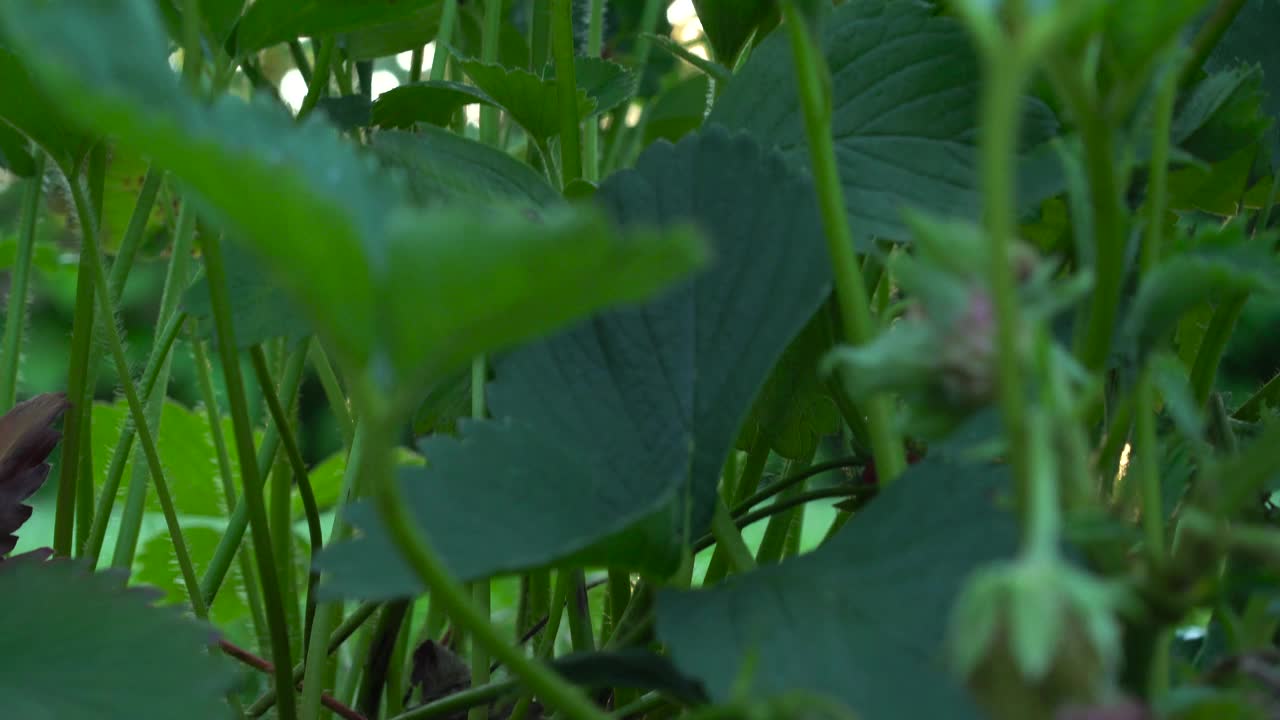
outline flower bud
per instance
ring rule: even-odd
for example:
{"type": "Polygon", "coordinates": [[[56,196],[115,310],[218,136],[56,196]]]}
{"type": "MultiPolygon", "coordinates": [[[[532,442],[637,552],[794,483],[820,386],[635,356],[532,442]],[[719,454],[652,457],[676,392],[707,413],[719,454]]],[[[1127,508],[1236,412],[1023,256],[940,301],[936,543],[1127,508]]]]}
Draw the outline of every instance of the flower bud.
{"type": "Polygon", "coordinates": [[[979,573],[970,582],[957,605],[952,624],[953,662],[976,696],[996,720],[1054,720],[1059,709],[1074,704],[1093,704],[1109,696],[1121,653],[1119,627],[1115,617],[1115,595],[1110,587],[1054,557],[1032,555],[979,573]]]}

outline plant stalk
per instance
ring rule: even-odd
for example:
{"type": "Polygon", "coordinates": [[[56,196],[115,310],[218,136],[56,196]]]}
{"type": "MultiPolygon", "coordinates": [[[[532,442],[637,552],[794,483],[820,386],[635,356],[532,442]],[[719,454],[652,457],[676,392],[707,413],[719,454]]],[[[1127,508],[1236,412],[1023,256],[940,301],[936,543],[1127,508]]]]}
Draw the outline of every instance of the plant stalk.
{"type": "Polygon", "coordinates": [[[25,327],[28,288],[34,252],[36,227],[41,208],[41,198],[47,159],[45,153],[38,151],[33,155],[35,164],[33,176],[27,183],[21,204],[17,250],[14,268],[11,273],[3,340],[3,344],[0,348],[0,413],[8,412],[15,404],[23,334],[25,327]]]}
{"type": "MultiPolygon", "coordinates": [[[[877,334],[877,326],[872,318],[867,290],[854,253],[854,239],[845,208],[844,193],[839,174],[832,132],[830,74],[818,40],[794,0],[785,0],[782,9],[794,59],[814,178],[834,276],[845,340],[856,346],[870,342],[877,334]]],[[[867,399],[864,406],[876,466],[884,485],[892,482],[906,467],[903,444],[894,425],[891,399],[883,394],[867,399]]]]}
{"type": "MultiPolygon", "coordinates": [[[[243,505],[247,510],[271,640],[272,660],[275,666],[275,680],[278,693],[278,716],[284,720],[294,720],[299,716],[292,687],[290,649],[287,621],[272,553],[272,548],[262,484],[259,480],[252,430],[236,346],[234,330],[232,323],[226,271],[223,260],[220,237],[211,233],[203,238],[203,248],[218,343],[229,401],[241,471],[243,505]]],[[[319,717],[314,713],[306,718],[319,717]]]]}
{"type": "Polygon", "coordinates": [[[582,178],[583,171],[577,91],[576,70],[574,64],[574,35],[571,0],[549,0],[551,9],[552,52],[555,64],[560,127],[561,167],[562,187],[582,178]]]}

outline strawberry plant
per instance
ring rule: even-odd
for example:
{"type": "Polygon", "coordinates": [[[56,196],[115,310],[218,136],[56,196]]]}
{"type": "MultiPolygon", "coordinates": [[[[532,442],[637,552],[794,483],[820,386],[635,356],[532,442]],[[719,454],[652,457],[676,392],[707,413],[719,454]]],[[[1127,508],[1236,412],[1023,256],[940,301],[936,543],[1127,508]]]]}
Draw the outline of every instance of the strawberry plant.
{"type": "Polygon", "coordinates": [[[0,215],[0,265],[8,271],[0,377],[0,706],[13,718],[624,718],[932,718],[1000,720],[1270,718],[1280,711],[1279,378],[1238,372],[1280,282],[1273,211],[1280,188],[1280,61],[1270,41],[1280,22],[1276,0],[251,0],[6,0],[0,7],[0,215]],[[41,355],[30,317],[52,295],[68,309],[67,342],[41,355]]]}

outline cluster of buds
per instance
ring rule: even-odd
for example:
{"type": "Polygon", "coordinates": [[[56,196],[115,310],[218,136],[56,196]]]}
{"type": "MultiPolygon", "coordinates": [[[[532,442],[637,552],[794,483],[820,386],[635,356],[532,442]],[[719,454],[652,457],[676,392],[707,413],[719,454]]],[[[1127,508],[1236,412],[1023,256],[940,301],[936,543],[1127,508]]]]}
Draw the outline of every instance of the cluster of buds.
{"type": "Polygon", "coordinates": [[[1117,614],[1124,596],[1120,590],[1065,562],[1056,553],[1029,553],[1008,563],[988,568],[974,577],[956,605],[952,623],[952,663],[977,697],[998,720],[1055,720],[1067,708],[1079,708],[1114,702],[1114,677],[1122,656],[1121,635],[1117,614]]]}
{"type": "MultiPolygon", "coordinates": [[[[914,252],[896,254],[891,261],[892,277],[908,298],[907,310],[872,342],[859,347],[839,347],[825,359],[825,372],[842,372],[842,379],[855,395],[863,396],[890,391],[904,397],[913,414],[910,420],[913,434],[925,438],[945,433],[976,410],[993,402],[997,384],[997,325],[995,304],[987,282],[989,241],[980,228],[964,221],[944,222],[917,216],[911,219],[915,237],[914,252]]],[[[1075,302],[1083,292],[1080,282],[1065,287],[1053,280],[1055,269],[1026,244],[1016,244],[1010,256],[1024,327],[1019,329],[1020,348],[1030,347],[1031,328],[1075,302]]]]}

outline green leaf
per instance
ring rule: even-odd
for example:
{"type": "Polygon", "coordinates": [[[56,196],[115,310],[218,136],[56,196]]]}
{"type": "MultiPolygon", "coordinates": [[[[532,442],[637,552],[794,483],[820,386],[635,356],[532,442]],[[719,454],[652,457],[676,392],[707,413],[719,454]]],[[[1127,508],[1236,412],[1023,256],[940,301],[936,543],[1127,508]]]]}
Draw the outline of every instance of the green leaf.
{"type": "Polygon", "coordinates": [[[1176,118],[1172,134],[1179,146],[1199,159],[1209,163],[1218,162],[1259,141],[1273,121],[1262,112],[1263,94],[1261,90],[1262,75],[1257,65],[1235,68],[1209,76],[1195,88],[1176,118]]]}
{"type": "MultiPolygon", "coordinates": [[[[596,103],[592,115],[602,115],[629,100],[635,94],[637,79],[634,73],[618,63],[600,58],[581,56],[575,56],[574,60],[576,84],[596,103]]],[[[549,64],[544,71],[544,80],[553,81],[556,77],[554,64],[549,64]]]]}
{"type": "Polygon", "coordinates": [[[427,39],[435,38],[438,32],[443,0],[429,0],[425,6],[404,17],[352,32],[345,36],[342,41],[348,57],[353,60],[370,60],[422,48],[427,39]]]}
{"type": "MultiPolygon", "coordinates": [[[[981,204],[978,177],[977,121],[981,73],[967,31],[954,19],[935,15],[925,3],[849,0],[835,9],[825,25],[823,41],[833,80],[833,129],[847,212],[855,234],[905,241],[910,237],[900,211],[907,206],[941,215],[977,219],[981,204]]],[[[791,48],[785,33],[775,33],[754,50],[751,57],[720,96],[708,121],[748,130],[763,141],[773,143],[796,162],[808,165],[808,145],[800,104],[796,96],[791,48]]],[[[1022,184],[1028,209],[1061,189],[1056,159],[1044,165],[1032,162],[1040,157],[1025,154],[1022,184]]],[[[1056,122],[1043,104],[1028,100],[1024,146],[1034,145],[1056,130],[1056,122]]]]}
{"type": "MultiPolygon", "coordinates": [[[[1238,12],[1235,19],[1206,60],[1205,70],[1211,72],[1228,71],[1243,64],[1260,64],[1263,74],[1263,109],[1272,119],[1280,115],[1280,47],[1275,44],[1272,30],[1280,21],[1280,4],[1272,0],[1246,0],[1238,12]]],[[[1273,163],[1280,161],[1280,144],[1273,144],[1271,155],[1273,163]]]]}
{"type": "Polygon", "coordinates": [[[751,440],[761,433],[777,455],[794,460],[812,457],[820,438],[839,432],[840,418],[836,404],[819,376],[819,365],[823,356],[835,346],[827,312],[819,311],[786,350],[759,394],[739,435],[738,448],[747,451],[751,440]]]}
{"type": "Polygon", "coordinates": [[[546,334],[603,306],[643,301],[704,262],[707,256],[699,235],[688,225],[661,230],[635,229],[619,234],[604,215],[581,208],[555,208],[539,217],[527,210],[497,206],[482,214],[468,208],[400,212],[391,219],[386,251],[386,267],[378,289],[385,343],[391,362],[403,377],[435,378],[465,365],[474,356],[507,347],[546,334]]]}
{"type": "MultiPolygon", "coordinates": [[[[347,454],[341,450],[332,454],[313,467],[308,474],[319,510],[324,512],[335,507],[340,496],[344,475],[347,465],[347,454]]],[[[420,455],[405,447],[396,447],[395,452],[395,463],[401,467],[421,467],[425,465],[425,459],[420,455]]],[[[293,516],[300,520],[304,517],[304,508],[300,495],[295,492],[292,497],[293,516]]]]}
{"type": "Polygon", "coordinates": [[[643,648],[634,647],[613,651],[577,652],[555,658],[552,664],[556,671],[575,684],[591,689],[626,688],[661,692],[684,703],[701,704],[706,702],[706,693],[697,682],[682,675],[667,658],[643,648]]]}
{"type": "Polygon", "coordinates": [[[1144,275],[1121,332],[1134,351],[1149,350],[1157,340],[1168,337],[1184,313],[1204,303],[1215,302],[1237,294],[1280,289],[1280,267],[1268,242],[1244,240],[1242,223],[1234,223],[1222,229],[1213,228],[1207,233],[1219,241],[1214,244],[1205,244],[1166,260],[1144,275]]]}
{"type": "MultiPolygon", "coordinates": [[[[166,400],[162,408],[160,426],[156,436],[157,449],[177,512],[184,516],[224,517],[226,512],[223,493],[206,414],[191,411],[173,400],[166,400]]],[[[120,430],[131,420],[129,409],[122,400],[112,404],[94,403],[92,410],[92,421],[95,431],[92,436],[95,485],[100,488],[107,475],[120,430]]],[[[123,507],[128,494],[128,487],[134,463],[141,461],[141,449],[135,440],[116,499],[117,507],[123,507]]],[[[154,491],[148,490],[147,510],[160,513],[161,507],[154,491]]]]}
{"type": "Polygon", "coordinates": [[[750,38],[753,32],[762,37],[780,21],[776,0],[694,0],[693,4],[717,60],[726,65],[734,63],[742,49],[750,38]]]}
{"type": "Polygon", "coordinates": [[[129,720],[146,717],[167,717],[180,707],[185,718],[221,720],[229,714],[223,695],[233,687],[228,661],[208,651],[215,634],[209,626],[186,619],[177,609],[151,607],[147,591],[124,589],[123,576],[113,573],[90,574],[78,563],[67,561],[42,562],[31,554],[0,564],[0,653],[5,659],[5,671],[0,683],[0,705],[9,717],[69,720],[129,720]],[[143,679],[146,691],[127,691],[143,679]]]}
{"type": "MultiPolygon", "coordinates": [[[[188,95],[167,63],[168,43],[150,4],[140,0],[116,0],[75,7],[21,0],[0,7],[14,40],[27,50],[43,86],[61,101],[68,115],[114,136],[121,145],[144,154],[182,179],[212,214],[253,244],[257,256],[267,261],[277,281],[299,299],[330,336],[339,355],[361,365],[374,341],[371,267],[375,250],[365,242],[380,235],[387,211],[395,199],[394,188],[319,118],[299,126],[277,107],[225,97],[208,106],[188,95]],[[272,188],[271,193],[245,192],[245,187],[272,188]],[[317,238],[324,238],[325,253],[315,252],[317,238]],[[114,39],[128,36],[127,45],[114,39]]],[[[254,9],[281,5],[260,2],[254,9]]],[[[309,8],[333,3],[307,3],[309,8]]]]}
{"type": "MultiPolygon", "coordinates": [[[[636,168],[609,177],[594,198],[625,226],[676,226],[694,220],[714,242],[716,262],[692,281],[640,307],[605,312],[567,332],[495,358],[488,400],[495,422],[462,422],[459,440],[437,435],[421,443],[430,467],[401,474],[411,511],[452,570],[466,580],[556,563],[599,564],[663,575],[675,569],[686,516],[697,531],[708,523],[721,467],[749,404],[782,351],[828,295],[830,278],[812,187],[804,177],[746,137],[714,129],[673,146],[657,145],[643,155],[636,168]]],[[[331,593],[369,597],[389,597],[416,592],[420,586],[392,548],[370,506],[363,505],[352,514],[364,537],[349,544],[327,547],[320,561],[331,573],[325,582],[331,593]]]]}
{"type": "Polygon", "coordinates": [[[465,203],[488,205],[495,203],[513,203],[530,209],[555,207],[563,204],[562,198],[544,177],[527,165],[494,148],[438,128],[424,127],[413,133],[386,131],[376,134],[368,147],[384,167],[402,170],[406,174],[408,194],[415,204],[426,208],[465,203]]]}
{"type": "Polygon", "coordinates": [[[438,433],[453,434],[457,432],[459,420],[470,416],[471,410],[471,379],[469,370],[464,370],[434,383],[428,388],[423,401],[415,413],[413,424],[413,429],[415,436],[429,435],[438,433]]]}
{"type": "MultiPolygon", "coordinates": [[[[237,346],[244,350],[274,338],[300,339],[311,334],[311,325],[303,312],[299,310],[289,294],[282,289],[251,255],[238,244],[229,244],[225,251],[225,258],[230,308],[237,346]]],[[[188,288],[183,297],[183,307],[197,324],[200,336],[216,343],[214,336],[214,320],[207,277],[202,277],[188,288]]]]}
{"type": "MultiPolygon", "coordinates": [[[[0,119],[42,147],[65,175],[73,175],[78,169],[81,161],[91,146],[91,139],[70,128],[54,104],[34,82],[24,62],[8,48],[0,44],[0,87],[5,88],[0,94],[0,119]]],[[[0,23],[0,32],[10,32],[0,23]]]]}
{"type": "Polygon", "coordinates": [[[343,131],[348,131],[362,127],[367,127],[373,124],[371,102],[362,95],[349,95],[347,96],[321,98],[317,104],[317,110],[324,114],[335,127],[343,131]]]}
{"type": "Polygon", "coordinates": [[[29,178],[35,174],[35,162],[29,150],[27,138],[10,126],[0,120],[0,167],[5,168],[18,177],[29,178]]]}
{"type": "Polygon", "coordinates": [[[479,104],[502,109],[501,104],[476,87],[449,81],[425,81],[402,85],[382,93],[373,104],[371,110],[371,120],[373,124],[386,128],[409,128],[415,123],[428,123],[435,126],[443,127],[448,125],[457,111],[469,105],[479,104]]]}
{"type": "MultiPolygon", "coordinates": [[[[161,531],[145,541],[137,556],[132,583],[155,586],[164,593],[162,603],[168,605],[181,605],[187,603],[187,595],[173,549],[173,544],[167,532],[161,531]]],[[[235,563],[210,609],[210,620],[220,627],[226,627],[249,618],[251,614],[246,598],[243,579],[235,563]]],[[[183,526],[183,536],[198,576],[203,576],[224,531],[212,526],[188,524],[183,526]]]]}
{"type": "Polygon", "coordinates": [[[430,8],[439,9],[439,0],[362,0],[355,2],[348,0],[255,0],[241,19],[230,42],[234,55],[243,56],[300,36],[311,37],[350,32],[401,22],[411,23],[420,19],[420,13],[430,8]]]}
{"type": "MultiPolygon", "coordinates": [[[[511,116],[514,121],[539,140],[544,140],[559,133],[559,110],[556,84],[521,68],[509,68],[472,59],[457,58],[460,67],[476,86],[492,99],[511,116]]],[[[580,85],[577,95],[577,107],[581,120],[594,114],[596,103],[580,85]]]]}
{"type": "Polygon", "coordinates": [[[659,139],[664,139],[674,143],[701,126],[707,110],[710,87],[710,83],[706,75],[696,74],[680,81],[665,90],[655,98],[649,108],[647,121],[643,124],[645,146],[659,139]]]}
{"type": "MultiPolygon", "coordinates": [[[[118,249],[132,217],[139,191],[144,183],[149,164],[143,156],[129,148],[112,145],[109,150],[103,190],[102,211],[99,229],[99,242],[104,252],[113,253],[118,249]]],[[[152,232],[168,225],[176,219],[177,200],[172,190],[163,183],[157,193],[155,204],[148,219],[145,232],[152,232]]]]}
{"type": "Polygon", "coordinates": [[[740,673],[754,660],[744,688],[753,696],[769,696],[804,689],[829,694],[844,702],[861,717],[950,718],[957,720],[983,717],[946,669],[943,645],[952,602],[970,573],[984,564],[1009,555],[1017,545],[1014,520],[995,508],[994,494],[1004,491],[1009,476],[1003,467],[971,464],[931,457],[908,469],[827,543],[809,555],[732,579],[712,589],[692,592],[663,591],[658,595],[657,628],[678,668],[703,681],[714,701],[729,699],[740,673]]]}

